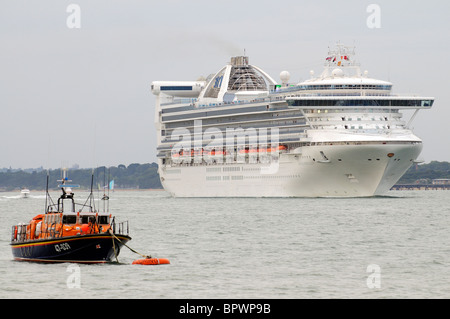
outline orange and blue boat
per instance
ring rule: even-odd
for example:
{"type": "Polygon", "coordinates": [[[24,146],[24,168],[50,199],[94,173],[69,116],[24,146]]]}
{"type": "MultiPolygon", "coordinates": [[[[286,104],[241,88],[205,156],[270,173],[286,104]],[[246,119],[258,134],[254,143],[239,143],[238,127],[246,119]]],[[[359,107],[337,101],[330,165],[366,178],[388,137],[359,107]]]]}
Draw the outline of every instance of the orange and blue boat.
{"type": "MultiPolygon", "coordinates": [[[[92,190],[92,181],[90,195],[86,201],[82,204],[75,202],[73,189],[80,186],[70,184],[65,172],[63,178],[59,180],[62,193],[55,204],[48,193],[48,176],[47,181],[46,202],[44,214],[37,214],[28,224],[19,224],[12,227],[11,246],[14,259],[20,261],[45,262],[49,263],[62,262],[85,263],[105,263],[117,261],[117,257],[123,245],[130,241],[128,221],[119,223],[115,221],[115,217],[107,212],[100,212],[95,209],[95,203],[92,190]]],[[[108,196],[104,196],[103,200],[108,200],[108,196]]]]}

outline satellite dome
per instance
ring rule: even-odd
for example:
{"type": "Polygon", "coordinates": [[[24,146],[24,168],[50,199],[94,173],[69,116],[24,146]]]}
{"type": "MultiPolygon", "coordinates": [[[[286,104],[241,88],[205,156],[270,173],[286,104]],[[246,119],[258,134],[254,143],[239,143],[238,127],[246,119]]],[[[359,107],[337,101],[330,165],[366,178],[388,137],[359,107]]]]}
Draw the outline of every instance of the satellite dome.
{"type": "Polygon", "coordinates": [[[280,78],[283,84],[289,83],[288,82],[290,78],[290,73],[287,71],[282,71],[280,74],[280,78]]]}
{"type": "Polygon", "coordinates": [[[335,77],[342,77],[344,73],[343,73],[342,69],[337,68],[332,71],[332,76],[335,77]]]}

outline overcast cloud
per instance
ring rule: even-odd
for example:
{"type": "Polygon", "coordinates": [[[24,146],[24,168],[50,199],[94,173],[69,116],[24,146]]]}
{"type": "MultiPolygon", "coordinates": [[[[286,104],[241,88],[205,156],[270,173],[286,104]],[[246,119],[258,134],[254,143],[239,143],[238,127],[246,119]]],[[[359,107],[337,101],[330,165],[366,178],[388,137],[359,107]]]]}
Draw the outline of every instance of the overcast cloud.
{"type": "Polygon", "coordinates": [[[27,168],[35,167],[56,168],[78,164],[82,167],[111,166],[156,162],[156,134],[154,126],[154,97],[149,89],[153,80],[193,80],[216,72],[234,55],[241,55],[245,49],[251,63],[260,67],[278,81],[280,71],[289,70],[293,83],[308,78],[310,69],[320,73],[329,46],[338,41],[356,46],[357,57],[369,76],[393,82],[395,93],[413,93],[437,98],[433,109],[420,111],[413,124],[415,133],[424,140],[423,161],[450,161],[449,89],[448,85],[450,42],[450,1],[307,1],[293,0],[265,1],[204,1],[70,0],[44,0],[36,1],[0,0],[0,167],[27,168]],[[65,22],[70,14],[66,10],[70,3],[78,4],[81,10],[81,28],[70,29],[65,22]],[[381,8],[381,28],[369,28],[366,21],[370,14],[365,10],[373,2],[381,8]]]}

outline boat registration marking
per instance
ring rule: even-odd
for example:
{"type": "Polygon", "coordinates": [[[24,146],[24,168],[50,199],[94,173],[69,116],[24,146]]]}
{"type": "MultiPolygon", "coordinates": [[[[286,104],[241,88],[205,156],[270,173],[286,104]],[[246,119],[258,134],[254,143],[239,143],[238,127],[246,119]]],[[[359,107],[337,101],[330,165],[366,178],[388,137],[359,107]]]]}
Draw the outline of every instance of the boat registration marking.
{"type": "Polygon", "coordinates": [[[55,250],[58,252],[69,250],[71,249],[70,245],[68,243],[64,242],[63,243],[57,244],[54,245],[55,250]]]}

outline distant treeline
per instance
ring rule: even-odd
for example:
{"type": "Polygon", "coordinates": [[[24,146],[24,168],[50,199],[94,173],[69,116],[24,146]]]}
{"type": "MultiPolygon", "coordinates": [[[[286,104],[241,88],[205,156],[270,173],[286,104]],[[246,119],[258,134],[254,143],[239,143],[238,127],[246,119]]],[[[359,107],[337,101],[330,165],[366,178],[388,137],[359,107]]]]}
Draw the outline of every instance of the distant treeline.
{"type": "MultiPolygon", "coordinates": [[[[90,189],[92,172],[94,176],[94,189],[108,185],[114,179],[114,189],[161,189],[162,187],[157,169],[158,167],[156,163],[146,164],[130,164],[129,166],[121,165],[117,167],[101,167],[94,169],[69,169],[68,176],[75,183],[86,189],[90,189]]],[[[46,188],[46,179],[47,171],[38,169],[34,171],[29,169],[16,171],[9,169],[0,173],[0,190],[9,191],[22,188],[41,190],[46,188]]],[[[433,161],[428,164],[413,165],[398,182],[397,184],[413,184],[419,181],[422,183],[431,183],[433,179],[450,178],[450,162],[443,162],[433,161]]],[[[57,188],[57,180],[61,179],[62,173],[60,169],[49,170],[49,188],[53,189],[57,188]]]]}
{"type": "MultiPolygon", "coordinates": [[[[158,166],[155,162],[150,164],[130,164],[129,166],[121,165],[117,167],[99,167],[95,169],[69,169],[67,174],[68,178],[85,189],[89,189],[91,185],[91,177],[94,177],[93,187],[96,189],[101,188],[113,181],[114,181],[114,189],[158,189],[162,188],[157,170],[158,166]]],[[[47,174],[47,170],[22,171],[24,170],[14,171],[12,169],[0,172],[0,190],[9,191],[17,189],[26,188],[33,190],[42,190],[46,188],[47,174]]],[[[62,179],[62,172],[60,168],[53,170],[49,170],[49,189],[56,189],[58,184],[57,180],[62,179]]]]}
{"type": "Polygon", "coordinates": [[[433,179],[450,179],[450,162],[445,162],[433,161],[427,164],[416,164],[410,167],[408,170],[398,182],[397,184],[413,184],[419,182],[422,184],[431,183],[433,179]]]}

